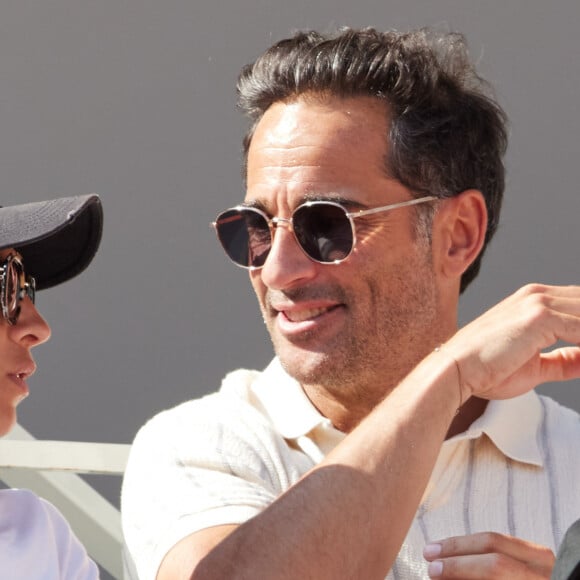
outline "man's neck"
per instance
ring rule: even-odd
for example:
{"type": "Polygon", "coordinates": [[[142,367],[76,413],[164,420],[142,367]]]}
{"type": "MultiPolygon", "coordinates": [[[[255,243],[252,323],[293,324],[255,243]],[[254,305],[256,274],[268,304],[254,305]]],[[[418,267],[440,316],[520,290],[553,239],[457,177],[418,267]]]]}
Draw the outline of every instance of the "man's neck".
{"type": "Polygon", "coordinates": [[[461,406],[452,422],[446,435],[446,439],[448,439],[467,430],[473,422],[483,414],[489,401],[475,397],[471,397],[461,406]]]}
{"type": "MultiPolygon", "coordinates": [[[[321,399],[311,396],[314,391],[306,390],[303,385],[304,391],[321,414],[331,419],[335,428],[346,433],[350,432],[382,399],[371,402],[367,397],[364,405],[361,397],[358,405],[351,401],[348,405],[333,398],[325,397],[321,399]]],[[[488,400],[472,397],[462,405],[452,422],[446,435],[446,440],[467,430],[472,423],[482,415],[486,408],[488,400]]]]}

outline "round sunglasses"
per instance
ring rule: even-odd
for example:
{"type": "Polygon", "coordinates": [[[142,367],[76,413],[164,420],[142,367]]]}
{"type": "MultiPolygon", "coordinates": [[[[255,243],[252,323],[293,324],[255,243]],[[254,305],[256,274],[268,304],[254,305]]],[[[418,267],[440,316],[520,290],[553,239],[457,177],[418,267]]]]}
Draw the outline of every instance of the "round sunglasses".
{"type": "Polygon", "coordinates": [[[0,305],[3,318],[11,325],[15,325],[18,319],[21,309],[21,302],[27,295],[34,304],[35,300],[36,283],[34,277],[25,275],[22,259],[18,253],[11,253],[0,264],[0,305]]]}
{"type": "Polygon", "coordinates": [[[361,217],[436,200],[436,196],[426,196],[420,198],[360,211],[350,212],[337,202],[331,201],[307,201],[296,208],[290,218],[270,217],[263,211],[254,207],[240,205],[221,212],[213,223],[219,240],[229,258],[237,265],[246,269],[253,270],[262,268],[270,251],[275,228],[283,225],[289,227],[303,252],[313,261],[324,264],[339,264],[351,254],[356,244],[356,236],[354,220],[361,217]]]}

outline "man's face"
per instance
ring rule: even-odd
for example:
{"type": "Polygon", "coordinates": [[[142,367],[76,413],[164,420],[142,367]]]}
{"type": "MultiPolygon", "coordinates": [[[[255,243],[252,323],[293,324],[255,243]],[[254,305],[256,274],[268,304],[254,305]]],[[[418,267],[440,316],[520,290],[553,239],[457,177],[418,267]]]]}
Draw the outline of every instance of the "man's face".
{"type": "MultiPolygon", "coordinates": [[[[361,395],[365,388],[382,390],[397,382],[431,348],[438,315],[438,298],[429,242],[415,234],[415,211],[409,207],[355,219],[357,243],[352,254],[338,266],[315,263],[303,253],[288,227],[276,228],[271,250],[263,268],[249,274],[276,352],[287,371],[305,386],[338,393],[350,390],[361,395]]],[[[401,184],[385,175],[384,162],[387,151],[388,120],[384,104],[373,98],[358,97],[346,99],[305,100],[271,105],[257,126],[248,154],[246,202],[258,206],[271,216],[289,218],[295,208],[308,199],[341,199],[348,210],[366,209],[408,200],[414,196],[401,184]]]]}

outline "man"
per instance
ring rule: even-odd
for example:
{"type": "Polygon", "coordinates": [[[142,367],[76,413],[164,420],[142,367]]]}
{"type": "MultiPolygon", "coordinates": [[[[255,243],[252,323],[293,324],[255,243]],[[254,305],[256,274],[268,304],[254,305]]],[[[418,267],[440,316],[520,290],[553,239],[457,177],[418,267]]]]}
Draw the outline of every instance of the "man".
{"type": "Polygon", "coordinates": [[[576,482],[580,472],[580,451],[572,441],[580,435],[578,415],[531,391],[540,382],[580,378],[580,347],[570,346],[544,352],[558,341],[580,343],[580,288],[528,285],[458,332],[457,309],[459,295],[478,274],[482,253],[496,229],[504,186],[505,116],[471,66],[462,37],[421,31],[382,33],[370,30],[343,30],[330,38],[306,32],[280,42],[243,70],[238,83],[239,103],[253,122],[245,141],[247,190],[244,203],[220,214],[214,224],[227,255],[238,265],[247,269],[277,356],[264,372],[239,370],[226,376],[220,392],[158,414],[136,436],[124,483],[122,506],[126,542],[142,579],[189,578],[548,578],[563,531],[580,513],[576,482]]]}

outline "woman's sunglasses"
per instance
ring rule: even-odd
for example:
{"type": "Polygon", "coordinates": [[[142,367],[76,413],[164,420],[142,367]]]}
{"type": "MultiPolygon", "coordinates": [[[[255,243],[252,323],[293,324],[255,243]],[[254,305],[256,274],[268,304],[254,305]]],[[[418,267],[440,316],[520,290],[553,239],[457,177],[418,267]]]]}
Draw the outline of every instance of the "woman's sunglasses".
{"type": "Polygon", "coordinates": [[[297,207],[290,218],[270,217],[260,209],[240,205],[222,212],[212,224],[227,255],[237,266],[252,270],[262,268],[270,251],[275,228],[281,225],[288,226],[292,231],[300,247],[309,258],[316,262],[324,264],[339,264],[351,254],[356,243],[356,237],[354,220],[360,217],[436,200],[432,195],[407,201],[361,211],[349,212],[341,205],[333,201],[309,201],[297,207]]]}
{"type": "Polygon", "coordinates": [[[21,256],[16,253],[11,253],[0,264],[0,302],[2,317],[11,325],[15,325],[18,319],[21,309],[21,302],[27,295],[34,304],[36,286],[34,277],[25,275],[21,256]]]}

